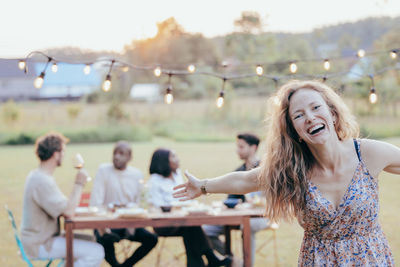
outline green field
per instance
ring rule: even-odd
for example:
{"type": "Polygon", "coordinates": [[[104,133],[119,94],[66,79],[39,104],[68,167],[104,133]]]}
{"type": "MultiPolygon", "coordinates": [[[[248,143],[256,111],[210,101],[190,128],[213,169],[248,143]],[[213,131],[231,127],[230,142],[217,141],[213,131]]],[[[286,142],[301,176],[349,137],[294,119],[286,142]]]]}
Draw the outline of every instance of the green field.
{"type": "MultiPolygon", "coordinates": [[[[163,139],[155,139],[151,142],[145,143],[133,143],[133,160],[131,164],[141,169],[147,178],[150,158],[153,151],[159,147],[167,147],[175,150],[181,160],[181,168],[190,170],[194,174],[201,177],[215,176],[231,170],[240,164],[235,152],[235,144],[230,142],[206,143],[178,143],[163,139]]],[[[13,210],[19,226],[21,215],[24,181],[28,172],[37,166],[38,162],[34,155],[33,146],[0,146],[0,160],[1,164],[0,175],[1,205],[7,204],[13,210]]],[[[400,177],[383,173],[380,177],[380,188],[381,208],[380,221],[391,246],[395,259],[400,259],[400,235],[398,229],[398,224],[400,220],[400,214],[398,209],[400,186],[400,177]]],[[[111,159],[112,143],[98,144],[68,145],[63,166],[56,171],[55,176],[58,183],[63,192],[68,195],[71,189],[75,172],[72,166],[73,155],[78,152],[82,154],[87,163],[86,167],[91,175],[94,176],[98,165],[111,159]]],[[[298,253],[301,243],[302,231],[296,222],[291,224],[283,222],[277,232],[278,244],[278,253],[280,266],[296,266],[298,253]]],[[[25,265],[17,254],[17,247],[11,231],[11,227],[4,209],[0,214],[0,230],[3,234],[0,243],[0,266],[17,267],[25,265]]],[[[273,261],[272,247],[267,247],[264,252],[268,255],[264,257],[257,256],[255,266],[271,266],[273,261]]],[[[166,244],[173,249],[183,250],[183,244],[180,238],[169,238],[166,244]]],[[[156,254],[155,250],[137,266],[154,266],[156,254]]],[[[199,200],[207,202],[212,200],[225,198],[222,194],[204,197],[199,200]]],[[[257,241],[261,242],[271,234],[267,230],[257,234],[257,241]]],[[[240,253],[240,242],[236,240],[233,245],[236,253],[240,253]]],[[[400,145],[400,139],[393,139],[389,142],[400,145]]],[[[91,183],[86,186],[85,191],[90,191],[91,183]]],[[[162,255],[167,260],[168,255],[162,255]]]]}

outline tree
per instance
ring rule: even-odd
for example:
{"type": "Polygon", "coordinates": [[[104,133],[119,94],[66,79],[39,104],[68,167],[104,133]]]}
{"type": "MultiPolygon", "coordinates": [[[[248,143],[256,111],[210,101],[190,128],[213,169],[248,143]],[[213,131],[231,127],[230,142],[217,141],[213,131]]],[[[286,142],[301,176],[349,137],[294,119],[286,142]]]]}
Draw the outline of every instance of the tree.
{"type": "Polygon", "coordinates": [[[254,34],[263,32],[263,27],[264,27],[262,19],[259,13],[258,13],[254,11],[243,11],[240,18],[234,21],[234,25],[237,27],[240,32],[247,33],[252,33],[254,34]]]}
{"type": "Polygon", "coordinates": [[[157,30],[158,28],[157,34],[155,38],[157,39],[162,38],[168,38],[180,36],[184,34],[185,33],[183,27],[179,24],[178,23],[174,17],[171,17],[161,22],[157,23],[157,30]]]}

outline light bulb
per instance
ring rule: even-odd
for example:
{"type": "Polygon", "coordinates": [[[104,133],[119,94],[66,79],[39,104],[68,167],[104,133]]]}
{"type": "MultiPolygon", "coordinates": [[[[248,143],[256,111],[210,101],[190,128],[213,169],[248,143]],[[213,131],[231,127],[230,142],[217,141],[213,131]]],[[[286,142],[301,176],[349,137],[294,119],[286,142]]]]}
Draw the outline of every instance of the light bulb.
{"type": "Polygon", "coordinates": [[[262,66],[261,65],[257,65],[256,68],[256,73],[259,77],[260,76],[263,74],[264,70],[262,66]]]}
{"type": "Polygon", "coordinates": [[[156,67],[154,70],[154,74],[156,77],[160,77],[162,73],[161,68],[160,67],[156,67]]]}
{"type": "Polygon", "coordinates": [[[297,71],[297,66],[293,61],[290,65],[290,72],[292,73],[296,73],[297,71]]]}
{"type": "Polygon", "coordinates": [[[369,100],[371,104],[375,104],[377,101],[377,95],[374,87],[372,87],[370,91],[369,100]]]}
{"type": "Polygon", "coordinates": [[[111,88],[112,85],[111,80],[111,76],[109,73],[106,77],[106,78],[102,85],[102,89],[104,92],[108,92],[111,88]]]}
{"type": "Polygon", "coordinates": [[[191,64],[190,64],[187,69],[189,69],[187,70],[191,73],[194,73],[196,69],[195,65],[191,64]]]}
{"type": "Polygon", "coordinates": [[[43,86],[45,73],[44,72],[40,72],[42,73],[36,78],[35,77],[34,83],[34,87],[38,89],[39,89],[43,86]]]}
{"type": "Polygon", "coordinates": [[[129,67],[128,66],[124,66],[120,69],[124,72],[128,72],[129,71],[129,67]]]}
{"type": "Polygon", "coordinates": [[[219,94],[219,97],[217,99],[216,104],[218,108],[221,108],[223,106],[224,102],[224,93],[222,90],[219,94]]]}
{"type": "Polygon", "coordinates": [[[398,51],[394,50],[390,52],[390,56],[392,59],[396,59],[397,57],[397,52],[398,51]]]}
{"type": "Polygon", "coordinates": [[[357,53],[357,55],[360,59],[361,58],[365,56],[365,50],[361,49],[359,49],[357,53]]]}
{"type": "Polygon", "coordinates": [[[90,64],[86,64],[83,70],[84,74],[86,75],[90,74],[91,70],[91,68],[90,64]]]}
{"type": "Polygon", "coordinates": [[[58,70],[58,68],[57,63],[53,63],[52,67],[51,68],[52,72],[56,73],[58,70]]]}
{"type": "Polygon", "coordinates": [[[18,64],[18,68],[21,70],[24,70],[26,66],[26,64],[25,60],[19,60],[18,64]]]}
{"type": "Polygon", "coordinates": [[[330,68],[330,63],[328,59],[326,59],[325,58],[324,63],[323,65],[325,70],[329,70],[330,68]]]}
{"type": "Polygon", "coordinates": [[[164,97],[164,100],[166,104],[171,104],[173,102],[173,98],[172,91],[171,87],[169,87],[166,89],[166,93],[164,97]]]}

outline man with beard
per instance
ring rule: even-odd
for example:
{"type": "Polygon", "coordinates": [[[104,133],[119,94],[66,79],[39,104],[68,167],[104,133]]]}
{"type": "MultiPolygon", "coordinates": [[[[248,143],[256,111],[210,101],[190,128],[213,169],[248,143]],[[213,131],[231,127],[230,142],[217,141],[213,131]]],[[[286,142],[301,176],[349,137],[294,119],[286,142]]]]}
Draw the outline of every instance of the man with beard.
{"type": "MultiPolygon", "coordinates": [[[[73,216],[80,199],[83,187],[86,183],[88,174],[82,169],[77,173],[70,197],[68,198],[61,192],[54,179],[53,174],[56,168],[61,166],[63,160],[65,148],[68,139],[61,134],[57,133],[50,133],[37,139],[35,152],[39,159],[40,163],[38,168],[30,172],[26,180],[24,193],[22,222],[21,229],[21,238],[25,251],[31,259],[40,258],[44,259],[55,258],[65,258],[66,254],[66,242],[65,237],[59,235],[59,231],[58,216],[63,215],[69,217],[73,216]]],[[[99,266],[103,260],[104,256],[104,250],[98,243],[73,238],[73,253],[75,257],[74,266],[83,267],[92,267],[99,266]]]]}
{"type": "MultiPolygon", "coordinates": [[[[121,141],[115,145],[113,153],[113,163],[108,163],[100,165],[93,186],[90,202],[90,206],[124,206],[133,207],[139,205],[143,181],[143,175],[141,171],[133,167],[127,165],[132,157],[132,152],[129,143],[121,141]]],[[[95,230],[95,235],[98,242],[103,245],[105,252],[105,260],[112,266],[132,266],[148,254],[158,241],[157,235],[149,232],[143,228],[129,229],[121,228],[123,229],[99,229],[95,230]],[[114,244],[122,239],[140,242],[141,244],[125,262],[121,264],[117,261],[115,254],[114,244]]]]}
{"type": "MultiPolygon", "coordinates": [[[[237,135],[236,150],[238,156],[244,163],[234,171],[246,171],[258,167],[260,162],[257,156],[257,151],[260,140],[256,135],[249,133],[242,133],[237,135]]],[[[224,243],[219,239],[219,235],[221,235],[224,231],[224,227],[220,225],[203,225],[203,229],[211,241],[214,248],[215,249],[222,254],[226,254],[225,253],[224,243]]],[[[254,265],[255,253],[255,233],[270,226],[269,220],[265,218],[250,218],[251,234],[252,262],[254,265]]],[[[240,201],[244,202],[253,198],[262,198],[261,192],[254,192],[246,195],[230,194],[228,195],[227,199],[237,199],[240,203],[240,201]]]]}

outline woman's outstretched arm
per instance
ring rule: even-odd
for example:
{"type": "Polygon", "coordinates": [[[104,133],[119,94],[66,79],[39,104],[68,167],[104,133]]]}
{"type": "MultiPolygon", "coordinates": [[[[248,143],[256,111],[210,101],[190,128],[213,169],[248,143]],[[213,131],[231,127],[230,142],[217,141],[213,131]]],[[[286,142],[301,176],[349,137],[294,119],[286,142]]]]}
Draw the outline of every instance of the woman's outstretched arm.
{"type": "Polygon", "coordinates": [[[188,179],[186,183],[179,185],[174,188],[174,197],[178,198],[182,201],[192,199],[198,197],[202,194],[209,193],[216,193],[239,194],[244,194],[255,191],[258,191],[258,182],[257,178],[261,168],[256,168],[249,171],[236,172],[232,172],[215,178],[205,179],[201,180],[192,175],[187,171],[185,171],[185,174],[188,179]]]}
{"type": "Polygon", "coordinates": [[[361,153],[363,157],[369,171],[372,176],[377,178],[379,174],[382,170],[394,174],[400,174],[400,148],[386,142],[367,139],[362,139],[361,144],[361,153]]]}

